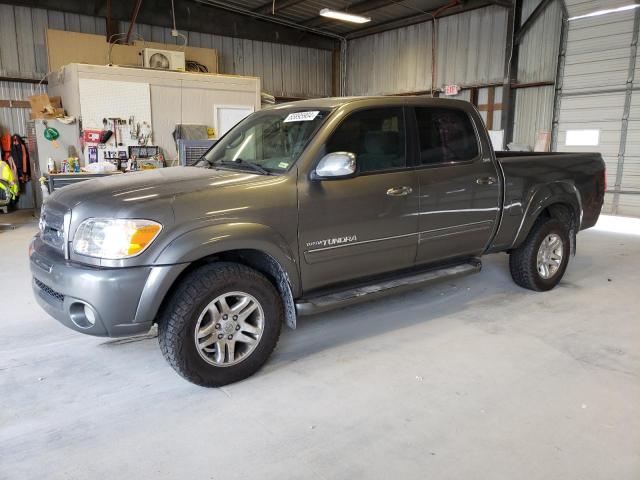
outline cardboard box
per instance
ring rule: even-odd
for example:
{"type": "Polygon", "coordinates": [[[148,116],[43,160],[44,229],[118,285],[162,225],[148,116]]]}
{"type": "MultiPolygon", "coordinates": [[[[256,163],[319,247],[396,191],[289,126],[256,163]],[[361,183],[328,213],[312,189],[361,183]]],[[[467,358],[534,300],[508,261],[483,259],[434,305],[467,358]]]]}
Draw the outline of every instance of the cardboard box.
{"type": "Polygon", "coordinates": [[[31,108],[31,112],[30,119],[43,119],[56,118],[64,115],[64,109],[62,108],[61,97],[50,97],[45,93],[36,95],[28,97],[31,108]]]}

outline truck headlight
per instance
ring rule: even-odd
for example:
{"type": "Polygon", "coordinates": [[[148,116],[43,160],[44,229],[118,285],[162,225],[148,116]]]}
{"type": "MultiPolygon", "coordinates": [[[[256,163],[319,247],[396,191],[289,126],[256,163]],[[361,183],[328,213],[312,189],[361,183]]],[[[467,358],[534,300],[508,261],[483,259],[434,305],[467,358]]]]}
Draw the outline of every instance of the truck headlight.
{"type": "Polygon", "coordinates": [[[154,240],[162,229],[161,224],[150,220],[138,219],[121,219],[89,218],[81,223],[76,232],[73,242],[73,249],[75,253],[88,256],[106,259],[121,259],[136,256],[145,250],[154,240]]]}

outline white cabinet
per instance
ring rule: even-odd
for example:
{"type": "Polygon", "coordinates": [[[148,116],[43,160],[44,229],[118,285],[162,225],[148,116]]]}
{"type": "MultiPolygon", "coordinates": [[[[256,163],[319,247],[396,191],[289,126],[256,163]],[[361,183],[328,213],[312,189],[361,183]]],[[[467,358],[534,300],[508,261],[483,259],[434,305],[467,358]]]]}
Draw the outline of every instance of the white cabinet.
{"type": "Polygon", "coordinates": [[[123,67],[114,67],[79,64],[69,64],[60,71],[49,76],[49,96],[61,96],[63,105],[69,114],[84,119],[85,115],[90,115],[84,128],[102,128],[99,112],[101,103],[107,102],[111,111],[114,104],[122,118],[128,119],[136,109],[144,109],[145,105],[138,97],[141,88],[127,88],[127,83],[148,85],[153,133],[151,144],[161,146],[169,162],[177,156],[175,143],[172,135],[176,124],[202,124],[216,129],[216,133],[226,131],[234,120],[239,120],[249,113],[260,109],[260,79],[255,77],[162,71],[123,67]],[[80,94],[82,79],[90,79],[113,82],[113,88],[107,88],[95,95],[80,94]],[[131,113],[127,113],[127,105],[131,105],[131,113]]]}

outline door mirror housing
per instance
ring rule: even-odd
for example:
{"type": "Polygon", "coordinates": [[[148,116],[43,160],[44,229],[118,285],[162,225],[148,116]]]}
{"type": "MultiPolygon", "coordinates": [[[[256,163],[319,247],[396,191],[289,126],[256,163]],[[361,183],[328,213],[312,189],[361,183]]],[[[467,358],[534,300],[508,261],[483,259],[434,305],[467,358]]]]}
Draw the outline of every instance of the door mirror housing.
{"type": "Polygon", "coordinates": [[[314,180],[333,180],[353,177],[356,172],[356,158],[354,154],[349,152],[334,152],[326,155],[321,159],[312,174],[311,178],[314,180]]]}

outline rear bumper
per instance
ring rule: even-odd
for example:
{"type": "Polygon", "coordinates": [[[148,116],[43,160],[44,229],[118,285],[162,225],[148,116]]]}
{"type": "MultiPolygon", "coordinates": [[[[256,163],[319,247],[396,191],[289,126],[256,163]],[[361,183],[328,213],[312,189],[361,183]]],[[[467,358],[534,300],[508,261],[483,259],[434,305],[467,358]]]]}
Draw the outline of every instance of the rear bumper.
{"type": "MultiPolygon", "coordinates": [[[[30,264],[32,275],[32,286],[37,303],[50,315],[69,328],[90,335],[116,337],[129,336],[147,332],[151,327],[155,312],[139,311],[139,305],[158,302],[141,301],[146,285],[150,278],[156,281],[158,274],[156,267],[115,268],[109,269],[90,267],[68,262],[42,242],[37,236],[33,241],[30,257],[30,264]]],[[[171,267],[157,267],[162,271],[171,267]]]]}

